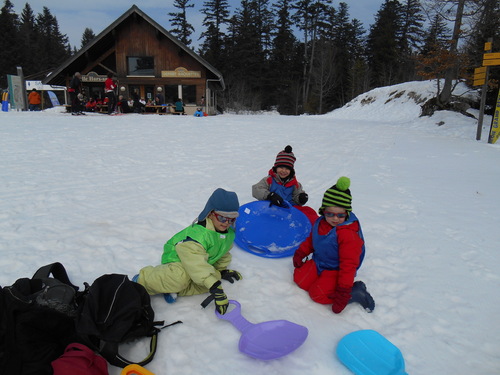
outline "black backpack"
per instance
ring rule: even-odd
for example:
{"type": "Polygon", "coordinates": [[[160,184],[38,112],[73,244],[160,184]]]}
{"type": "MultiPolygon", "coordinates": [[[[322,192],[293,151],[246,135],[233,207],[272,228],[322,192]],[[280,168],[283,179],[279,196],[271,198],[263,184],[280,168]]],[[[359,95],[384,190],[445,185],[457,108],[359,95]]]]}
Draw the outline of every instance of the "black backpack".
{"type": "Polygon", "coordinates": [[[75,319],[78,309],[78,300],[81,295],[77,287],[70,282],[65,269],[60,263],[53,263],[39,269],[32,278],[20,278],[11,286],[2,288],[0,295],[0,374],[33,375],[47,375],[52,374],[51,362],[60,356],[68,344],[76,340],[75,319]]]}
{"type": "Polygon", "coordinates": [[[81,339],[86,345],[100,353],[110,364],[122,368],[132,364],[145,365],[153,359],[156,351],[158,334],[161,328],[156,327],[164,323],[154,321],[154,312],[151,306],[150,297],[143,286],[137,283],[130,281],[126,275],[114,274],[107,274],[96,279],[89,288],[83,306],[77,320],[77,332],[81,339]],[[140,363],[128,360],[119,354],[119,344],[144,337],[150,337],[150,352],[140,363]]]}

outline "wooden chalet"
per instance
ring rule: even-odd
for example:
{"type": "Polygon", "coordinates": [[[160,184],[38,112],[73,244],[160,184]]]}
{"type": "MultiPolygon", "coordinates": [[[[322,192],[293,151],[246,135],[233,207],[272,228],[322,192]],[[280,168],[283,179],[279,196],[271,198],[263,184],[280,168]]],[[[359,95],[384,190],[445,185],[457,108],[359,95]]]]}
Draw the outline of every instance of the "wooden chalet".
{"type": "Polygon", "coordinates": [[[224,90],[224,81],[221,73],[143,12],[134,4],[130,9],[98,35],[75,55],[70,58],[43,80],[44,84],[69,86],[70,81],[75,72],[81,72],[84,92],[87,97],[104,98],[104,82],[109,72],[113,73],[118,82],[118,94],[128,99],[135,93],[145,100],[153,100],[157,92],[162,92],[167,103],[174,103],[177,98],[181,98],[185,104],[186,114],[192,114],[200,106],[209,114],[215,114],[217,105],[215,98],[215,91],[224,90]]]}

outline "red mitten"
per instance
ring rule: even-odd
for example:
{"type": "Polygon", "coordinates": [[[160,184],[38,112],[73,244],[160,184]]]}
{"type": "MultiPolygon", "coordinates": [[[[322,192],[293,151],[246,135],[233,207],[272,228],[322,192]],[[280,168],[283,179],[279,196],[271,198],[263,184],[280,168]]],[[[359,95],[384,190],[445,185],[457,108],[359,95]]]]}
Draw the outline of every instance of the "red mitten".
{"type": "Polygon", "coordinates": [[[331,295],[328,297],[332,298],[332,311],[337,314],[343,311],[343,310],[348,303],[351,297],[351,293],[352,287],[345,287],[337,286],[335,292],[331,295]]]}
{"type": "Polygon", "coordinates": [[[297,250],[294,255],[293,258],[293,264],[295,268],[299,268],[304,264],[303,260],[306,256],[305,254],[298,250],[297,250]]]}

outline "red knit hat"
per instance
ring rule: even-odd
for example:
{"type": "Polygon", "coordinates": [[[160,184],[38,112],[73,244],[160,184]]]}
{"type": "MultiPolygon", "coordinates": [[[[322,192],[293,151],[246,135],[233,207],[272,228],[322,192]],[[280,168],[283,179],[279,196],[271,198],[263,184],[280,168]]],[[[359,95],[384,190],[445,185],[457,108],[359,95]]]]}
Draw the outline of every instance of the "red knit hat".
{"type": "Polygon", "coordinates": [[[276,168],[282,166],[290,168],[292,171],[294,168],[294,164],[296,160],[296,159],[292,151],[292,147],[289,145],[287,145],[284,150],[280,151],[277,156],[274,164],[274,168],[276,168]]]}

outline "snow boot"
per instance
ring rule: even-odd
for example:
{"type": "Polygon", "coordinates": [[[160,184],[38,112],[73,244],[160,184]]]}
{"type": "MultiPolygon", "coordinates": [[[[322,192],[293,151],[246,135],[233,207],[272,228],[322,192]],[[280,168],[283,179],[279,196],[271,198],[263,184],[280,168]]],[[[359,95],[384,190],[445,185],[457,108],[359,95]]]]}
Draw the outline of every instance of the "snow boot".
{"type": "MultiPolygon", "coordinates": [[[[175,293],[164,293],[163,296],[166,302],[170,304],[176,302],[177,296],[177,294],[175,293]]],[[[139,274],[137,274],[133,276],[131,281],[136,282],[137,284],[138,280],[139,274]]]]}
{"type": "Polygon", "coordinates": [[[173,303],[175,303],[177,299],[177,293],[164,293],[163,295],[166,302],[170,304],[173,303]]]}
{"type": "Polygon", "coordinates": [[[366,311],[371,313],[375,307],[375,301],[366,289],[366,285],[361,281],[356,281],[353,285],[351,293],[351,298],[349,304],[355,302],[361,304],[366,311]]]}

